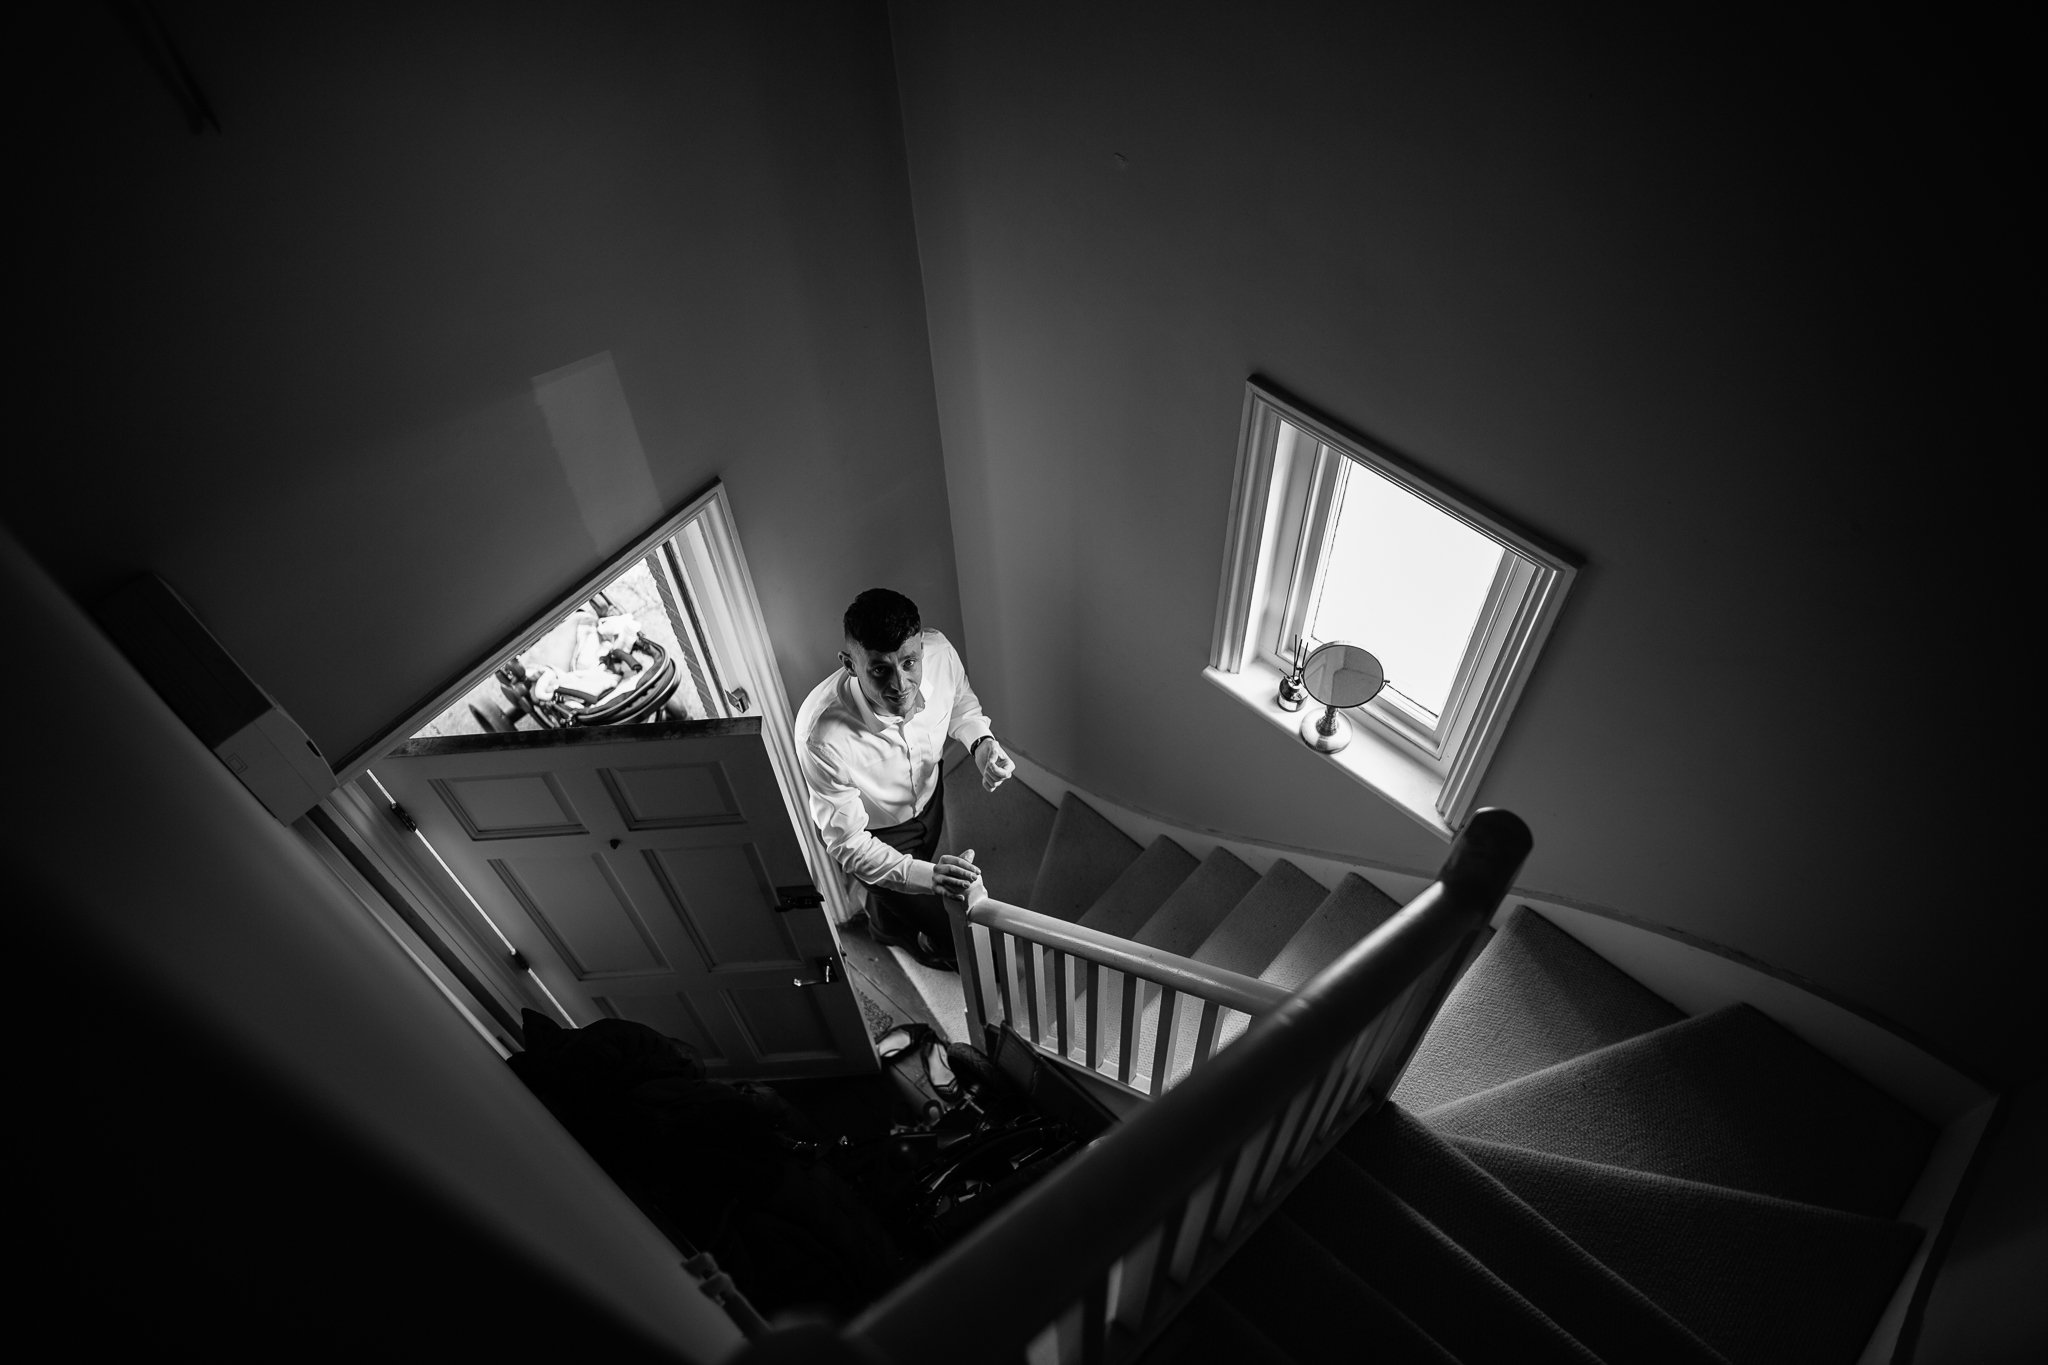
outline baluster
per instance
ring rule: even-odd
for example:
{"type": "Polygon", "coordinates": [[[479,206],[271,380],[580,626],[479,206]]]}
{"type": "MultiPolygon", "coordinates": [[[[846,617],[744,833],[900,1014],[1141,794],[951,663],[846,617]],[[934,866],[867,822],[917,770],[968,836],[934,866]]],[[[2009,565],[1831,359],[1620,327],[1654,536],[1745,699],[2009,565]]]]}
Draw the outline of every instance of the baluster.
{"type": "Polygon", "coordinates": [[[1215,1221],[1212,1236],[1217,1239],[1226,1239],[1230,1236],[1245,1205],[1249,1201],[1251,1188],[1276,1130],[1275,1124],[1269,1121],[1241,1146],[1235,1157],[1230,1179],[1215,1221]]]}
{"type": "Polygon", "coordinates": [[[1385,1013],[1396,1022],[1386,1030],[1385,1039],[1365,1069],[1368,1080],[1378,1074],[1389,1051],[1404,1044],[1420,1025],[1421,1016],[1436,1002],[1440,973],[1448,971],[1456,959],[1454,955],[1447,955],[1438,966],[1418,977],[1385,1013]]]}
{"type": "Polygon", "coordinates": [[[1332,1101],[1342,1085],[1348,1053],[1348,1049],[1331,1060],[1315,1090],[1315,1098],[1308,1111],[1288,1159],[1289,1168],[1299,1165],[1323,1134],[1325,1115],[1335,1116],[1332,1101]]]}
{"type": "Polygon", "coordinates": [[[994,943],[997,966],[996,979],[1005,1023],[1014,1026],[1016,1014],[1012,1004],[1011,936],[1006,933],[992,928],[990,932],[994,943]]]}
{"type": "Polygon", "coordinates": [[[1358,1104],[1365,1095],[1375,1075],[1380,1057],[1384,1055],[1387,1036],[1391,1031],[1383,1013],[1361,1032],[1355,1061],[1343,1097],[1343,1105],[1347,1110],[1358,1104]]]}
{"type": "Polygon", "coordinates": [[[1190,1071],[1201,1067],[1210,1059],[1218,1027],[1220,1008],[1216,1001],[1204,999],[1202,1007],[1190,1071]]]}
{"type": "Polygon", "coordinates": [[[1352,1104],[1369,1089],[1387,1055],[1412,1025],[1412,1011],[1422,1007],[1431,996],[1420,988],[1420,983],[1414,983],[1374,1019],[1365,1031],[1366,1046],[1347,1100],[1352,1104]]]}
{"type": "Polygon", "coordinates": [[[954,938],[959,965],[965,1015],[971,1033],[979,1042],[986,1017],[987,1004],[982,984],[983,949],[976,935],[976,928],[961,917],[955,920],[956,929],[954,938]]]}
{"type": "Polygon", "coordinates": [[[1172,1044],[1175,1009],[1179,993],[1173,988],[1162,985],[1162,991],[1154,1037],[1154,1053],[1150,1094],[1155,1100],[1164,1093],[1174,1053],[1172,1044]]]}
{"type": "Polygon", "coordinates": [[[1119,1042],[1118,1079],[1123,1084],[1130,1084],[1132,1074],[1135,1031],[1136,1005],[1145,985],[1142,978],[1125,973],[1123,977],[1119,1042]]]}
{"type": "Polygon", "coordinates": [[[1072,1357],[1071,1345],[1073,1336],[1073,1313],[1071,1309],[1049,1322],[1026,1344],[1023,1353],[1012,1358],[1015,1365],[1042,1365],[1048,1361],[1060,1365],[1072,1357]]]}
{"type": "Polygon", "coordinates": [[[1311,1087],[1306,1086],[1296,1091],[1286,1110],[1254,1188],[1253,1199],[1263,1202],[1278,1175],[1285,1167],[1291,1144],[1309,1101],[1311,1087]]]}
{"type": "Polygon", "coordinates": [[[1038,959],[1039,945],[1025,940],[1020,946],[1026,979],[1025,990],[1029,1030],[1027,1036],[1032,1045],[1042,1047],[1043,1039],[1040,1027],[1039,1008],[1039,984],[1038,959]]]}
{"type": "Polygon", "coordinates": [[[1087,1031],[1087,1064],[1091,1072],[1099,1070],[1101,1059],[1102,1007],[1102,985],[1100,964],[1090,961],[1086,970],[1086,984],[1088,1002],[1086,1011],[1087,1031]]]}
{"type": "Polygon", "coordinates": [[[1059,994],[1056,1018],[1058,1053],[1063,1060],[1068,1059],[1072,1027],[1071,956],[1060,950],[1053,953],[1055,964],[1055,988],[1059,994]]]}
{"type": "Polygon", "coordinates": [[[1206,1261],[1214,1255],[1208,1239],[1215,1225],[1217,1212],[1225,1197],[1236,1154],[1232,1153],[1225,1163],[1194,1188],[1186,1202],[1185,1219],[1173,1250],[1171,1265],[1176,1282],[1184,1284],[1195,1278],[1206,1261]]]}
{"type": "Polygon", "coordinates": [[[1381,1021],[1377,1019],[1362,1030],[1345,1054],[1346,1062],[1338,1092],[1333,1102],[1328,1122],[1333,1125],[1342,1115],[1351,1111],[1372,1073],[1370,1062],[1381,1021]]]}
{"type": "Polygon", "coordinates": [[[1111,1270],[1107,1269],[1089,1277],[1084,1293],[1079,1346],[1082,1365],[1099,1365],[1106,1359],[1105,1338],[1107,1311],[1107,1280],[1111,1270]]]}
{"type": "Polygon", "coordinates": [[[1153,1262],[1143,1305],[1144,1322],[1157,1317],[1170,1292],[1183,1231],[1191,1207],[1204,1187],[1198,1187],[1188,1198],[1175,1205],[1160,1229],[1159,1247],[1153,1262]]]}

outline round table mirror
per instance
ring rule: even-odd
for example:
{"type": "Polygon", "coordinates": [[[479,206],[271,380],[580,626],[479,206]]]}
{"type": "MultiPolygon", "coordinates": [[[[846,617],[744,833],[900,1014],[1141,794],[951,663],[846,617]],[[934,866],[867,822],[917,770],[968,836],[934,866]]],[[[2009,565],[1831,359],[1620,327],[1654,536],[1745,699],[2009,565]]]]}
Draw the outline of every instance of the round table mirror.
{"type": "Polygon", "coordinates": [[[1338,711],[1364,704],[1374,698],[1385,685],[1385,675],[1379,660],[1363,647],[1334,641],[1315,650],[1302,667],[1302,683],[1308,694],[1325,708],[1323,712],[1305,714],[1300,728],[1303,741],[1322,753],[1337,753],[1351,741],[1351,725],[1338,711]]]}

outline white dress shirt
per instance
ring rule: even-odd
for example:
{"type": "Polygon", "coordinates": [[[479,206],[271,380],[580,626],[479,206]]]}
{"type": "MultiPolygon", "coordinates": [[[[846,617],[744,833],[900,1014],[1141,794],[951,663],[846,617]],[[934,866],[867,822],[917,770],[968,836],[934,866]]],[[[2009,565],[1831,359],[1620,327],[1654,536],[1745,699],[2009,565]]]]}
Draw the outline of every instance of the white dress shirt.
{"type": "Polygon", "coordinates": [[[956,650],[939,631],[926,629],[920,683],[903,716],[879,715],[869,704],[855,676],[842,669],[818,684],[800,706],[795,723],[804,774],[810,787],[809,811],[835,861],[864,884],[928,893],[935,887],[933,864],[891,848],[867,831],[908,821],[930,800],[938,781],[940,760],[948,734],[969,746],[992,731],[956,650]]]}

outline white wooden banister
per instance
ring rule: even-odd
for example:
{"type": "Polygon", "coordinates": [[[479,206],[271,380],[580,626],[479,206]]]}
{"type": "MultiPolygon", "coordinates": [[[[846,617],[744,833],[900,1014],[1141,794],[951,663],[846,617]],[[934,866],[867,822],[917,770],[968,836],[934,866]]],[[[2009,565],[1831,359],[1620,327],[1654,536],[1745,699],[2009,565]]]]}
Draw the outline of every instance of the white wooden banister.
{"type": "MultiPolygon", "coordinates": [[[[1475,812],[1436,882],[1266,1016],[1234,1046],[1093,1144],[839,1333],[822,1330],[787,1354],[759,1359],[946,1365],[958,1359],[1103,1363],[1133,1359],[1356,1119],[1382,1100],[1530,847],[1528,828],[1508,811],[1475,812]]],[[[994,946],[1014,936],[1034,949],[1048,945],[1010,930],[1031,930],[1057,938],[1062,956],[1084,945],[1075,926],[1015,918],[1030,913],[1004,907],[988,911],[983,923],[994,946]]],[[[970,913],[962,906],[955,938],[971,937],[970,913]]],[[[1157,968],[1127,946],[1126,967],[1157,968]]],[[[974,970],[973,943],[960,943],[963,968],[974,970]]]]}

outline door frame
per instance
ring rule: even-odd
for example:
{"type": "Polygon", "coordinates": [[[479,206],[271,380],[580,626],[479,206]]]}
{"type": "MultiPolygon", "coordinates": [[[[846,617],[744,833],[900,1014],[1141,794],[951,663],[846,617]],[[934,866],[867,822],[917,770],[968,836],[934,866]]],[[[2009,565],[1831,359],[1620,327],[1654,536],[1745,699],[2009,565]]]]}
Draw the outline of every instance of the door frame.
{"type": "Polygon", "coordinates": [[[713,661],[737,664],[723,675],[751,679],[754,708],[762,723],[762,738],[780,787],[784,805],[835,934],[857,909],[844,876],[828,854],[806,808],[808,788],[799,763],[790,706],[723,482],[715,479],[704,491],[599,565],[534,616],[529,625],[481,657],[371,741],[350,752],[336,772],[337,784],[345,786],[367,773],[376,762],[462,698],[507,658],[528,648],[569,612],[664,542],[698,521],[713,581],[699,583],[686,555],[679,557],[699,598],[719,603],[731,640],[705,642],[713,661]],[[728,660],[718,652],[721,642],[738,657],[728,660]]]}

